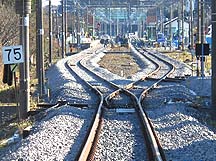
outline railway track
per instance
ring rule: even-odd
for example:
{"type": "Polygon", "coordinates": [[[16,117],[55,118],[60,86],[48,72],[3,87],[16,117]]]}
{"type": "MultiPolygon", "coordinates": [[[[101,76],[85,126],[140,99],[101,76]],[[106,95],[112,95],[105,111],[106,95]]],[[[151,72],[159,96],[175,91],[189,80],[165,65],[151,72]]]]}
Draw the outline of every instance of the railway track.
{"type": "MultiPolygon", "coordinates": [[[[59,102],[58,107],[50,109],[48,113],[38,125],[34,126],[30,136],[23,140],[21,144],[17,144],[9,149],[9,153],[0,151],[0,155],[3,160],[15,160],[22,159],[27,160],[31,159],[36,160],[40,158],[40,160],[167,160],[174,159],[183,157],[179,152],[169,148],[173,143],[173,147],[178,147],[181,142],[186,146],[185,152],[192,157],[200,158],[201,155],[205,154],[205,150],[202,151],[199,146],[194,143],[192,147],[186,144],[192,139],[196,141],[196,136],[200,136],[200,132],[197,133],[192,131],[195,127],[182,131],[179,127],[179,120],[184,120],[183,128],[185,123],[189,128],[195,122],[197,128],[197,124],[190,116],[186,116],[184,112],[191,110],[186,106],[182,110],[179,105],[184,106],[183,102],[175,104],[169,104],[169,101],[182,100],[182,98],[190,101],[191,92],[183,93],[185,89],[178,91],[181,85],[176,86],[176,81],[180,79],[174,79],[172,72],[175,68],[172,64],[166,62],[160,54],[142,49],[136,49],[147,59],[152,62],[151,69],[147,69],[139,80],[131,79],[126,81],[122,79],[124,83],[118,83],[116,76],[110,77],[96,66],[92,63],[96,61],[87,61],[93,57],[97,59],[97,55],[86,53],[92,56],[83,60],[86,54],[74,55],[73,61],[68,61],[66,66],[64,59],[58,69],[65,71],[61,76],[66,76],[57,92],[61,89],[68,88],[65,92],[60,92],[60,98],[66,98],[66,101],[59,102]],[[80,90],[80,95],[61,95],[70,91],[70,89],[76,91],[80,90]],[[151,121],[153,120],[156,132],[160,138],[160,141],[155,134],[151,121]],[[170,131],[168,127],[173,126],[175,119],[176,121],[174,130],[170,131]],[[197,154],[198,150],[194,150],[194,147],[201,150],[201,154],[197,154]],[[155,100],[164,102],[160,106],[155,100]],[[166,115],[166,120],[161,121],[160,117],[164,118],[166,115]],[[164,92],[160,91],[162,87],[166,88],[164,92]],[[79,107],[77,106],[76,102],[80,102],[79,107]],[[163,81],[175,81],[168,83],[163,81]],[[167,121],[167,117],[173,121],[167,121]],[[165,150],[165,156],[163,153],[163,147],[165,150]],[[79,87],[73,85],[77,83],[79,87]],[[170,117],[166,113],[171,113],[170,117]],[[194,154],[189,154],[191,150],[194,154]],[[164,108],[169,110],[165,112],[164,108]],[[154,95],[158,95],[159,99],[154,95]],[[167,90],[169,93],[167,97],[167,90]],[[90,129],[89,127],[96,127],[90,129]],[[183,113],[180,113],[181,109],[183,113]],[[148,114],[151,120],[148,118],[148,114]]],[[[56,71],[57,76],[62,73],[56,71]]],[[[199,128],[203,130],[203,124],[199,128]]],[[[206,134],[201,137],[205,138],[206,134]]]]}
{"type": "MultiPolygon", "coordinates": [[[[143,77],[139,80],[129,84],[123,88],[121,88],[111,82],[110,82],[96,74],[91,72],[84,64],[85,63],[81,61],[76,65],[78,66],[84,70],[86,70],[92,74],[89,75],[93,75],[99,78],[101,82],[105,82],[111,86],[118,89],[113,92],[110,93],[112,94],[107,95],[108,92],[101,92],[102,90],[100,88],[105,86],[96,81],[91,82],[86,82],[91,88],[95,89],[100,97],[100,101],[94,123],[91,124],[96,126],[96,127],[91,126],[93,127],[90,133],[93,133],[91,139],[88,139],[80,155],[80,159],[79,160],[93,159],[95,155],[93,154],[87,155],[90,151],[92,152],[97,150],[93,150],[97,147],[97,143],[93,143],[93,140],[97,140],[99,133],[97,136],[93,136],[96,134],[96,129],[97,129],[103,125],[98,124],[103,121],[99,121],[103,119],[104,109],[108,109],[112,108],[116,110],[117,112],[116,108],[120,108],[123,112],[125,108],[133,109],[138,112],[137,113],[139,117],[140,115],[140,120],[142,120],[142,125],[144,128],[142,129],[147,129],[149,130],[143,132],[146,134],[146,142],[148,142],[148,148],[146,149],[151,149],[151,151],[148,155],[148,158],[155,160],[165,160],[165,158],[161,148],[153,131],[152,126],[147,117],[141,105],[141,101],[143,100],[143,96],[151,89],[156,86],[159,82],[166,78],[174,69],[172,65],[168,63],[171,70],[167,70],[170,72],[166,72],[158,81],[142,92],[139,97],[138,97],[132,93],[134,92],[128,91],[135,87],[135,84],[137,84],[141,81],[143,82],[145,79],[153,75],[161,69],[161,65],[158,65],[153,59],[146,56],[147,58],[148,59],[154,63],[156,67],[155,70],[150,73],[146,76],[143,77]],[[91,149],[92,145],[89,145],[89,143],[94,144],[93,149],[91,149]],[[99,85],[100,86],[95,87],[95,82],[99,85]],[[125,96],[120,96],[123,94],[125,96]]],[[[162,59],[158,58],[156,58],[165,64],[166,64],[166,61],[162,59]]]]}
{"type": "MultiPolygon", "coordinates": [[[[149,121],[141,106],[141,102],[139,100],[139,93],[141,93],[144,87],[136,89],[127,88],[130,86],[117,85],[107,78],[103,79],[103,75],[99,72],[92,72],[92,70],[89,66],[88,58],[83,59],[84,54],[74,56],[76,57],[71,62],[70,59],[63,60],[59,69],[64,70],[64,75],[69,79],[68,81],[64,80],[63,86],[57,90],[59,91],[70,86],[69,81],[73,84],[77,81],[83,89],[81,91],[86,98],[81,98],[81,100],[60,96],[67,99],[59,102],[58,107],[50,108],[50,115],[46,117],[47,122],[42,122],[42,126],[36,126],[34,133],[24,142],[30,142],[31,147],[35,150],[39,146],[44,148],[46,150],[37,151],[37,153],[32,153],[30,157],[35,158],[37,154],[43,158],[62,158],[72,160],[121,160],[119,159],[128,160],[134,159],[147,160],[165,160],[162,151],[149,121]],[[39,136],[37,132],[38,127],[41,129],[40,136],[42,139],[48,146],[34,140],[35,136],[39,136]],[[53,156],[54,151],[49,148],[53,146],[60,150],[62,148],[66,150],[57,156],[53,156]],[[83,107],[71,108],[70,105],[73,100],[86,106],[83,107]],[[72,130],[74,128],[70,125],[77,124],[76,129],[72,130]],[[55,142],[49,141],[49,138],[54,138],[55,142]],[[78,119],[74,116],[82,117],[82,120],[78,119]],[[45,155],[45,151],[50,151],[50,153],[45,155]],[[48,127],[42,130],[41,127],[48,127]],[[53,132],[49,134],[46,132],[48,131],[53,132]],[[81,111],[84,115],[80,115],[81,111]],[[59,141],[59,136],[62,136],[59,141]]],[[[148,75],[152,75],[161,67],[155,63],[153,71],[148,75]]],[[[143,76],[140,81],[145,82],[147,77],[143,76]]],[[[14,148],[14,152],[10,159],[15,158],[16,153],[14,148]]],[[[24,150],[27,144],[22,148],[21,146],[19,151],[24,150]]],[[[98,53],[95,53],[90,55],[93,56],[98,53]]],[[[129,80],[127,84],[132,84],[129,80]]],[[[71,91],[67,90],[66,94],[71,91]]],[[[79,86],[77,90],[81,89],[79,86]]],[[[64,94],[65,92],[60,93],[64,94]]]]}
{"type": "MultiPolygon", "coordinates": [[[[94,157],[94,155],[92,153],[94,152],[94,148],[92,150],[91,148],[91,153],[88,157],[87,155],[90,149],[86,147],[88,147],[92,148],[89,146],[89,142],[92,143],[94,139],[95,140],[98,140],[96,139],[99,134],[97,130],[97,136],[94,136],[95,132],[96,129],[100,130],[96,127],[91,130],[93,134],[92,134],[93,136],[90,135],[88,140],[92,140],[87,142],[84,147],[83,151],[81,153],[79,160],[86,160],[87,158],[90,159],[90,158],[93,159],[94,157]]],[[[102,122],[103,121],[100,121],[108,112],[110,116],[110,111],[103,109],[106,109],[111,108],[105,103],[107,105],[103,105],[103,107],[101,110],[102,105],[100,104],[98,107],[97,114],[95,115],[100,117],[96,117],[94,122],[97,122],[92,124],[100,127],[103,126],[98,124],[102,122]]],[[[119,97],[117,103],[118,101],[117,106],[121,106],[123,109],[125,107],[122,107],[125,103],[122,103],[129,98],[126,96],[130,94],[128,93],[125,94],[122,95],[124,95],[122,99],[122,97],[119,97]]],[[[114,93],[115,94],[111,93],[112,96],[119,96],[120,93],[125,93],[124,91],[118,87],[119,89],[114,92],[114,93]]],[[[108,82],[105,80],[101,78],[99,78],[103,80],[101,81],[106,81],[108,83],[112,85],[112,83],[108,82]]],[[[97,143],[94,143],[94,147],[96,147],[97,143]]],[[[137,97],[133,96],[132,99],[136,98],[137,97]]],[[[101,102],[103,101],[102,98],[104,97],[101,97],[101,102]]],[[[108,97],[111,95],[106,96],[108,97]]],[[[118,119],[118,118],[119,117],[115,118],[118,119]]],[[[115,135],[113,134],[112,134],[110,135],[115,135]]],[[[115,146],[114,150],[116,148],[115,146]]],[[[130,121],[129,119],[128,121],[130,121]]],[[[142,145],[141,147],[143,147],[142,145]]],[[[126,104],[127,106],[127,103],[126,104]]]]}

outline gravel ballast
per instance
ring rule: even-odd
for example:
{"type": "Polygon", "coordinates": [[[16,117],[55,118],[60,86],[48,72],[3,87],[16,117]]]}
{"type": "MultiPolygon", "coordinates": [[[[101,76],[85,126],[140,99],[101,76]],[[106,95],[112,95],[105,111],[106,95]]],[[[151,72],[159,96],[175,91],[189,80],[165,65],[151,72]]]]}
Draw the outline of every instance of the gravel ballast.
{"type": "Polygon", "coordinates": [[[42,120],[34,125],[30,135],[25,139],[9,147],[0,153],[1,160],[8,161],[16,160],[20,159],[25,161],[30,160],[44,160],[48,161],[55,160],[74,160],[77,154],[84,137],[87,130],[90,125],[90,121],[92,118],[95,110],[85,109],[80,109],[68,106],[62,106],[61,108],[49,110],[46,117],[42,120]]]}
{"type": "Polygon", "coordinates": [[[143,161],[148,159],[146,150],[144,137],[141,128],[140,123],[138,119],[138,116],[134,113],[127,114],[115,113],[110,113],[107,111],[103,120],[103,124],[101,132],[99,138],[99,143],[97,144],[97,148],[95,158],[95,160],[129,160],[136,160],[137,157],[138,159],[143,161]]]}

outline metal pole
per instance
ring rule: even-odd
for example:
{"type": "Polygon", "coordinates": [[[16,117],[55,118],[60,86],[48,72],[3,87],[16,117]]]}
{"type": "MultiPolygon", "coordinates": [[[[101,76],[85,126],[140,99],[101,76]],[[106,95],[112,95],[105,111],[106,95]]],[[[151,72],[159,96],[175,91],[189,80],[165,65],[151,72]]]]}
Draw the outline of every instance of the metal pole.
{"type": "MultiPolygon", "coordinates": [[[[200,22],[201,18],[201,9],[200,4],[201,0],[198,0],[198,8],[197,6],[198,10],[198,15],[197,30],[196,39],[196,43],[199,43],[197,44],[201,43],[201,20],[200,22]]],[[[199,64],[200,59],[200,56],[197,56],[197,76],[201,75],[200,74],[200,69],[199,71],[200,62],[199,64]]]]}
{"type": "Polygon", "coordinates": [[[163,30],[163,4],[160,8],[160,22],[161,20],[160,24],[161,24],[160,28],[160,32],[164,33],[163,30]]]}
{"type": "Polygon", "coordinates": [[[107,28],[107,24],[108,23],[104,22],[104,27],[105,33],[108,33],[107,28]]]}
{"type": "Polygon", "coordinates": [[[197,30],[198,28],[197,35],[197,43],[201,43],[201,0],[198,0],[198,23],[197,30]]]}
{"type": "Polygon", "coordinates": [[[93,34],[92,32],[94,38],[95,34],[95,10],[93,10],[93,34]]]}
{"type": "Polygon", "coordinates": [[[87,11],[86,18],[86,30],[88,34],[89,32],[88,27],[89,23],[88,18],[89,20],[88,11],[88,6],[86,10],[87,10],[86,13],[87,11]]]}
{"type": "Polygon", "coordinates": [[[172,25],[173,11],[173,4],[171,4],[170,11],[170,22],[169,26],[170,40],[170,51],[172,48],[172,36],[173,38],[172,31],[172,25]]]}
{"type": "Polygon", "coordinates": [[[60,41],[59,32],[60,34],[59,27],[59,21],[58,10],[56,10],[56,23],[57,35],[58,49],[57,54],[58,52],[58,57],[60,57],[60,41]]]}
{"type": "Polygon", "coordinates": [[[40,49],[39,51],[40,47],[40,38],[39,34],[40,36],[39,25],[40,20],[40,16],[39,12],[40,14],[40,9],[39,5],[40,7],[40,3],[38,0],[36,3],[36,14],[37,12],[36,17],[36,36],[37,34],[36,39],[36,76],[38,80],[38,85],[40,82],[40,49]]]}
{"type": "Polygon", "coordinates": [[[211,81],[212,89],[211,93],[212,97],[211,96],[212,102],[211,100],[212,104],[212,107],[215,107],[216,105],[216,62],[215,64],[216,60],[216,1],[214,0],[212,0],[212,9],[211,7],[212,11],[212,50],[211,57],[212,61],[211,59],[212,64],[211,62],[212,70],[212,77],[211,81]]]}
{"type": "Polygon", "coordinates": [[[78,3],[76,4],[77,10],[77,43],[78,47],[77,45],[78,48],[77,48],[79,52],[80,42],[80,35],[81,37],[80,32],[80,12],[79,8],[78,3]]]}
{"type": "Polygon", "coordinates": [[[180,48],[180,12],[179,1],[178,4],[178,21],[177,19],[178,27],[178,34],[177,32],[178,36],[178,51],[180,48]]]}
{"type": "Polygon", "coordinates": [[[65,0],[64,9],[65,13],[64,11],[65,23],[65,27],[64,25],[65,29],[65,53],[67,53],[67,40],[66,42],[67,38],[67,0],[65,0]]]}
{"type": "MultiPolygon", "coordinates": [[[[193,0],[190,0],[190,21],[189,26],[190,24],[189,31],[189,39],[190,49],[194,51],[194,40],[193,25],[193,3],[192,5],[193,0]]],[[[194,54],[192,53],[191,52],[192,56],[192,63],[194,60],[194,54]]],[[[192,77],[193,75],[193,68],[192,70],[192,77]]]]}
{"type": "Polygon", "coordinates": [[[37,61],[38,71],[38,82],[40,91],[40,95],[41,97],[44,93],[44,55],[43,53],[44,49],[43,34],[44,36],[43,21],[43,15],[42,0],[38,0],[37,3],[37,21],[38,25],[36,26],[37,28],[37,40],[36,44],[37,42],[38,54],[37,52],[38,56],[36,57],[38,57],[37,61]]]}
{"type": "Polygon", "coordinates": [[[118,30],[117,32],[118,28],[118,17],[116,20],[116,24],[114,24],[114,30],[115,28],[114,32],[115,30],[114,35],[117,35],[118,30]]]}
{"type": "Polygon", "coordinates": [[[131,5],[130,0],[129,1],[129,6],[128,10],[129,20],[129,33],[133,32],[132,31],[131,20],[130,15],[131,17],[131,5]]]}
{"type": "Polygon", "coordinates": [[[182,52],[184,49],[184,0],[182,0],[182,52]]]}
{"type": "Polygon", "coordinates": [[[194,39],[193,36],[194,38],[193,33],[193,11],[192,4],[192,0],[190,0],[190,44],[192,49],[193,49],[194,43],[194,39]]]}
{"type": "Polygon", "coordinates": [[[51,0],[49,0],[49,63],[51,66],[52,62],[52,45],[53,47],[52,42],[52,37],[53,39],[52,34],[52,9],[51,0]]]}
{"type": "Polygon", "coordinates": [[[24,14],[24,24],[23,22],[24,26],[24,44],[25,60],[25,77],[24,75],[25,81],[25,103],[27,111],[31,110],[30,109],[30,84],[29,86],[30,81],[29,68],[30,70],[29,65],[29,14],[25,13],[27,14],[24,14]]]}
{"type": "Polygon", "coordinates": [[[144,22],[142,18],[141,23],[141,36],[143,39],[144,35],[144,22]]]}
{"type": "Polygon", "coordinates": [[[111,5],[109,5],[109,15],[110,27],[110,36],[112,36],[112,23],[111,20],[112,22],[111,17],[111,5]]]}
{"type": "Polygon", "coordinates": [[[204,73],[204,45],[203,47],[205,35],[204,34],[204,26],[205,28],[204,23],[204,16],[203,12],[204,6],[203,8],[204,2],[205,1],[201,0],[200,4],[201,6],[201,37],[202,51],[202,55],[200,60],[201,62],[201,75],[203,78],[205,74],[204,73]]]}
{"type": "Polygon", "coordinates": [[[29,83],[30,79],[29,72],[29,15],[31,12],[31,0],[17,0],[15,5],[16,7],[16,13],[19,14],[20,14],[20,42],[23,46],[24,54],[24,59],[25,59],[24,63],[20,64],[20,91],[19,95],[20,99],[20,114],[21,118],[26,118],[27,116],[27,112],[29,111],[30,107],[30,92],[29,83]]]}
{"type": "Polygon", "coordinates": [[[61,25],[62,29],[62,36],[61,40],[62,50],[62,58],[66,57],[65,56],[65,48],[64,50],[65,45],[64,40],[65,42],[65,34],[64,30],[65,20],[64,11],[65,13],[64,8],[64,0],[62,0],[62,27],[61,25]]]}
{"type": "MultiPolygon", "coordinates": [[[[19,110],[20,108],[20,116],[21,118],[25,118],[27,115],[27,109],[25,103],[26,102],[24,97],[23,97],[25,94],[25,84],[24,71],[24,67],[25,69],[24,63],[23,63],[19,65],[20,83],[20,89],[19,93],[20,105],[19,110]]],[[[24,44],[23,39],[23,16],[20,15],[20,44],[24,44]]]]}

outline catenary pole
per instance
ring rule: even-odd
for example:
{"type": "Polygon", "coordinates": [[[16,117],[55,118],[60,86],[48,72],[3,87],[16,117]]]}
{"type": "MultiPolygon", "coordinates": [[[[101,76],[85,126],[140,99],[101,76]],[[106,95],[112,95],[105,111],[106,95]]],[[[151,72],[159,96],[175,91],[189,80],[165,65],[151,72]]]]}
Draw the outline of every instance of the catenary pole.
{"type": "Polygon", "coordinates": [[[76,12],[77,16],[76,14],[77,26],[77,49],[79,52],[80,42],[80,35],[81,37],[80,32],[80,8],[78,4],[79,3],[76,3],[76,7],[77,13],[76,12]]]}
{"type": "Polygon", "coordinates": [[[64,9],[65,13],[64,11],[65,23],[65,27],[64,25],[65,29],[65,53],[67,53],[67,44],[68,46],[66,39],[67,41],[67,25],[68,27],[67,22],[67,0],[65,0],[64,9]]]}
{"type": "Polygon", "coordinates": [[[180,9],[182,9],[181,13],[182,19],[182,50],[184,50],[184,36],[185,38],[184,33],[184,0],[182,0],[182,8],[180,9]]]}
{"type": "MultiPolygon", "coordinates": [[[[24,93],[25,89],[24,86],[25,88],[24,83],[25,83],[24,80],[24,64],[20,64],[19,66],[20,82],[20,88],[19,92],[20,92],[19,98],[20,102],[19,106],[20,104],[19,111],[19,119],[25,117],[23,116],[27,115],[27,109],[25,105],[25,99],[22,95],[21,97],[21,93],[24,93]]],[[[20,44],[23,44],[23,16],[20,15],[20,44]]]]}
{"type": "Polygon", "coordinates": [[[216,1],[214,0],[212,0],[212,9],[211,7],[212,11],[212,50],[211,59],[212,59],[211,61],[212,65],[211,63],[212,69],[212,80],[211,78],[212,89],[211,93],[212,97],[211,96],[212,102],[211,100],[212,104],[212,107],[216,108],[216,62],[215,64],[216,60],[216,1]]]}
{"type": "Polygon", "coordinates": [[[204,30],[205,26],[204,25],[204,2],[205,1],[201,0],[200,4],[201,14],[201,24],[200,22],[201,26],[200,33],[201,31],[200,35],[201,33],[201,39],[202,51],[202,55],[200,60],[201,62],[201,76],[204,77],[205,76],[204,72],[205,74],[204,69],[204,52],[203,54],[204,48],[203,50],[204,46],[203,47],[205,37],[204,30]]]}
{"type": "Polygon", "coordinates": [[[172,2],[170,8],[170,22],[169,27],[170,41],[170,51],[172,48],[172,41],[173,37],[172,30],[172,26],[173,12],[173,1],[171,0],[172,2]]]}
{"type": "Polygon", "coordinates": [[[26,96],[25,100],[25,104],[28,112],[30,109],[30,84],[29,86],[30,82],[29,65],[29,15],[30,14],[26,13],[24,15],[24,24],[23,22],[24,26],[24,33],[23,31],[24,37],[24,44],[25,60],[25,76],[24,74],[25,80],[25,98],[26,96]]]}
{"type": "Polygon", "coordinates": [[[65,12],[64,8],[65,10],[64,5],[65,5],[64,0],[62,0],[62,27],[61,25],[62,31],[62,36],[61,40],[62,50],[62,58],[66,57],[65,56],[65,47],[64,49],[65,45],[65,33],[64,29],[65,21],[64,11],[65,12]]]}
{"type": "Polygon", "coordinates": [[[53,32],[52,27],[52,9],[51,0],[49,0],[49,63],[51,66],[52,62],[52,46],[53,48],[52,39],[52,34],[53,36],[52,30],[53,32]]]}
{"type": "Polygon", "coordinates": [[[178,0],[177,4],[178,2],[178,21],[177,19],[178,27],[178,33],[177,31],[178,39],[178,50],[180,50],[180,3],[178,0]]]}
{"type": "Polygon", "coordinates": [[[37,39],[36,43],[37,53],[37,65],[38,75],[37,73],[38,79],[39,93],[41,97],[43,96],[44,92],[44,48],[43,37],[44,33],[43,24],[43,15],[42,0],[38,0],[37,3],[37,15],[36,13],[37,24],[36,28],[37,32],[37,39]]]}
{"type": "Polygon", "coordinates": [[[23,47],[24,53],[24,63],[20,64],[20,90],[19,94],[20,100],[20,108],[19,106],[20,112],[20,117],[23,119],[27,117],[27,113],[30,109],[30,88],[29,84],[30,80],[29,71],[29,15],[31,12],[31,0],[16,0],[16,5],[15,3],[16,9],[16,13],[20,15],[20,41],[23,47]]]}
{"type": "Polygon", "coordinates": [[[193,31],[193,11],[192,0],[190,0],[190,36],[189,34],[190,38],[190,44],[192,49],[194,45],[194,40],[193,36],[194,38],[193,31]]]}

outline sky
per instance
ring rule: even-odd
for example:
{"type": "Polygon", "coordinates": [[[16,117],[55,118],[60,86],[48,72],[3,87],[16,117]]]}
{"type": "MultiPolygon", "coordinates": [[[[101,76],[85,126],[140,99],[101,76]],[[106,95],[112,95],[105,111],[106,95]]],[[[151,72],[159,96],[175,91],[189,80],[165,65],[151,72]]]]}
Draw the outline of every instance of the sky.
{"type": "MultiPolygon", "coordinates": [[[[51,0],[52,5],[59,5],[60,4],[60,0],[51,0]]],[[[43,6],[45,6],[49,4],[49,0],[43,0],[43,4],[42,2],[43,6]]]]}

